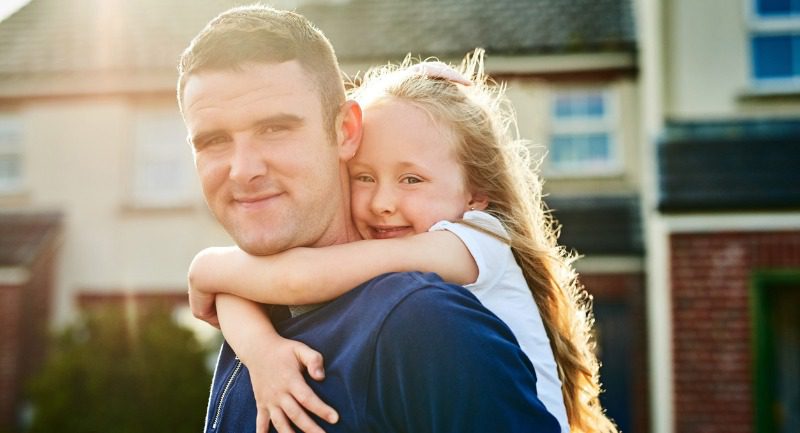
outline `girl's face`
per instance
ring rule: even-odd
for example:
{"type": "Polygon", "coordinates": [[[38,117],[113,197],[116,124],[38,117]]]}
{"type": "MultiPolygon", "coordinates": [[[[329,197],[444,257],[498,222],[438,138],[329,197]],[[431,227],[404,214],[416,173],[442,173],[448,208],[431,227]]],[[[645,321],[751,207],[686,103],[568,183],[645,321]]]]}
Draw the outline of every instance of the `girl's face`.
{"type": "Polygon", "coordinates": [[[435,123],[427,113],[413,104],[397,99],[390,99],[365,108],[363,114],[364,132],[360,149],[348,165],[351,181],[351,196],[352,214],[356,227],[364,239],[381,239],[399,237],[427,231],[437,221],[460,219],[465,211],[472,207],[485,208],[473,202],[473,196],[468,190],[463,172],[456,158],[456,144],[451,132],[435,123]]]}

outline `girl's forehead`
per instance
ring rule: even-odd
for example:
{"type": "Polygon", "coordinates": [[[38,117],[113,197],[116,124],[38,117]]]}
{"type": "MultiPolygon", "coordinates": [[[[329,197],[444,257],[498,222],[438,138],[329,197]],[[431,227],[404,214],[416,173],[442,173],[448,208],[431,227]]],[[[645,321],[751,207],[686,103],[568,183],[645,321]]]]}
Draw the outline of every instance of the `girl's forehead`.
{"type": "Polygon", "coordinates": [[[362,107],[365,121],[365,129],[368,133],[369,123],[381,124],[381,130],[373,130],[371,135],[375,136],[391,132],[398,135],[419,139],[426,138],[453,145],[458,141],[455,127],[442,119],[442,116],[437,116],[432,108],[424,103],[398,97],[388,96],[376,100],[362,107]]]}

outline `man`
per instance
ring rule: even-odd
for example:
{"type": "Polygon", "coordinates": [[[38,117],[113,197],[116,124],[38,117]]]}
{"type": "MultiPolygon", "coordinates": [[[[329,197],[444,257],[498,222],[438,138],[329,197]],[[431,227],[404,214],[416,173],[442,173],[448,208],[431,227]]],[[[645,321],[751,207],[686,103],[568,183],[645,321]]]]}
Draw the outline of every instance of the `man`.
{"type": "MultiPolygon", "coordinates": [[[[208,206],[240,247],[253,255],[269,254],[298,246],[318,247],[353,241],[358,237],[350,219],[349,184],[345,163],[356,153],[361,134],[361,113],[357,103],[346,101],[336,58],[327,39],[306,20],[297,14],[256,6],[232,9],[213,20],[192,42],[181,58],[178,98],[195,152],[195,162],[208,206]]],[[[308,383],[315,393],[338,410],[341,419],[332,425],[315,418],[329,432],[558,432],[558,424],[535,395],[535,373],[509,329],[464,289],[444,283],[435,275],[404,273],[379,276],[324,306],[283,319],[272,318],[283,337],[299,341],[321,352],[326,362],[326,380],[308,383]]],[[[248,371],[226,343],[222,348],[214,378],[206,423],[206,432],[254,431],[257,413],[248,371]]],[[[266,321],[257,305],[221,294],[216,301],[222,332],[235,326],[259,329],[266,321]]],[[[239,347],[262,347],[263,343],[255,337],[239,347]]]]}

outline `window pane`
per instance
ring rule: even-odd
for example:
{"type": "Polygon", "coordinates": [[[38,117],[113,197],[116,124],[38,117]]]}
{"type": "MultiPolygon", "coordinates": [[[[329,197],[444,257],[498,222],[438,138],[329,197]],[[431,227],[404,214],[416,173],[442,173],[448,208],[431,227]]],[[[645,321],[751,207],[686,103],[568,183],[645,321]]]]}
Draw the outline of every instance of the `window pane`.
{"type": "Polygon", "coordinates": [[[12,115],[0,115],[0,191],[7,192],[20,188],[22,183],[22,127],[19,117],[12,115]]]}
{"type": "Polygon", "coordinates": [[[752,38],[753,66],[753,70],[756,78],[787,78],[793,76],[792,41],[793,36],[785,35],[779,35],[777,36],[756,36],[752,38]]]}
{"type": "Polygon", "coordinates": [[[554,114],[556,118],[567,118],[573,115],[572,103],[572,99],[567,95],[558,95],[555,100],[554,107],[554,114]]]}
{"type": "Polygon", "coordinates": [[[596,91],[574,91],[557,95],[554,101],[553,111],[555,118],[560,119],[593,118],[602,118],[606,113],[604,93],[596,91]]]}
{"type": "Polygon", "coordinates": [[[800,0],[756,0],[756,14],[763,16],[783,16],[800,14],[800,0]]]}
{"type": "Polygon", "coordinates": [[[588,163],[595,165],[598,163],[610,162],[610,136],[606,133],[598,134],[559,134],[552,136],[551,141],[549,157],[551,164],[557,167],[566,165],[573,166],[577,164],[588,163]]]}
{"type": "Polygon", "coordinates": [[[571,137],[562,135],[552,136],[549,156],[550,162],[557,165],[569,159],[567,153],[571,149],[572,145],[571,137]]]}
{"type": "Polygon", "coordinates": [[[587,137],[588,147],[588,159],[593,160],[598,160],[603,161],[609,159],[609,134],[592,134],[587,137]]]}
{"type": "Polygon", "coordinates": [[[790,0],[756,0],[756,10],[759,15],[783,15],[791,13],[792,1],[790,0]]]}
{"type": "Polygon", "coordinates": [[[0,155],[0,185],[14,184],[19,180],[20,174],[20,161],[18,156],[14,155],[0,155]]]}
{"type": "Polygon", "coordinates": [[[587,104],[586,114],[591,117],[603,117],[605,110],[604,98],[602,94],[590,94],[587,98],[586,102],[587,104]]]}

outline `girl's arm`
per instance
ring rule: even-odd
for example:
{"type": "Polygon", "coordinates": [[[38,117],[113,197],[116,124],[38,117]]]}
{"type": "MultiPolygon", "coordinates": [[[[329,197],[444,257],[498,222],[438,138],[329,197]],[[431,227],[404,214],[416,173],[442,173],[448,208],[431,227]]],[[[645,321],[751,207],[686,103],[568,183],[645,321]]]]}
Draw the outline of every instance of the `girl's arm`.
{"type": "Polygon", "coordinates": [[[475,282],[478,275],[477,265],[466,247],[457,236],[448,231],[435,231],[402,238],[379,240],[366,240],[320,248],[295,248],[269,256],[252,256],[235,247],[216,247],[203,250],[193,260],[189,273],[190,294],[193,298],[193,309],[198,317],[213,316],[214,293],[227,293],[262,303],[286,305],[301,305],[329,301],[370,279],[387,272],[421,271],[438,273],[444,280],[464,285],[475,282]]]}
{"type": "Polygon", "coordinates": [[[280,337],[259,305],[253,302],[225,294],[220,294],[216,301],[221,329],[227,341],[242,362],[249,370],[257,406],[256,433],[266,433],[270,421],[280,433],[293,431],[289,421],[306,433],[325,433],[307,414],[306,410],[331,423],[336,423],[338,414],[314,393],[305,381],[301,371],[308,370],[309,375],[316,380],[324,380],[323,360],[320,354],[302,343],[280,337]]]}

